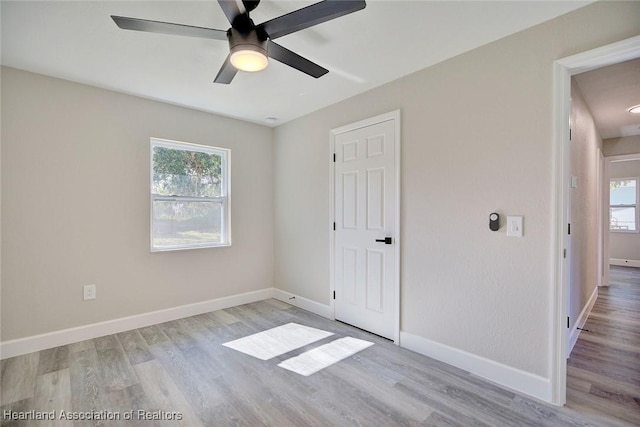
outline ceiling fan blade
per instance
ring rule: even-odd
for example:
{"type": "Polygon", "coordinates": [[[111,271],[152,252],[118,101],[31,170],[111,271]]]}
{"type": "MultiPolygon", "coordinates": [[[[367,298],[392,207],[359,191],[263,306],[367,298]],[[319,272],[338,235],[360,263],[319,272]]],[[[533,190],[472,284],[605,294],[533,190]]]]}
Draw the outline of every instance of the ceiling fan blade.
{"type": "Polygon", "coordinates": [[[113,21],[122,29],[175,35],[213,39],[218,40],[227,40],[227,31],[214,29],[171,23],[118,16],[112,16],[113,21]]]}
{"type": "Polygon", "coordinates": [[[230,59],[230,53],[226,59],[224,63],[220,69],[215,79],[214,78],[214,83],[229,84],[233,79],[237,73],[237,69],[231,64],[230,59]]]}
{"type": "Polygon", "coordinates": [[[237,16],[242,14],[246,12],[245,7],[235,0],[218,0],[218,2],[229,22],[232,24],[237,16]]]}
{"type": "Polygon", "coordinates": [[[267,51],[268,56],[282,63],[294,68],[315,78],[319,78],[330,71],[322,67],[270,40],[269,39],[267,51]]]}
{"type": "Polygon", "coordinates": [[[320,2],[281,16],[265,22],[256,27],[265,30],[271,39],[275,39],[291,33],[305,29],[310,27],[357,11],[365,8],[367,3],[363,0],[325,0],[320,2]]]}

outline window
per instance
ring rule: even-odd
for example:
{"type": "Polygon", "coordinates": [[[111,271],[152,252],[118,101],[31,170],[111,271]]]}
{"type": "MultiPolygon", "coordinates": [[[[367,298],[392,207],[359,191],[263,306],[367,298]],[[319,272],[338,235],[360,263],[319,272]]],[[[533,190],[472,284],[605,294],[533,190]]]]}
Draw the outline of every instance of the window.
{"type": "Polygon", "coordinates": [[[638,232],[639,228],[638,207],[638,188],[639,178],[618,178],[610,180],[610,230],[620,232],[638,232]]]}
{"type": "Polygon", "coordinates": [[[213,147],[156,139],[151,138],[151,252],[221,246],[230,246],[229,197],[228,191],[229,150],[213,147]]]}

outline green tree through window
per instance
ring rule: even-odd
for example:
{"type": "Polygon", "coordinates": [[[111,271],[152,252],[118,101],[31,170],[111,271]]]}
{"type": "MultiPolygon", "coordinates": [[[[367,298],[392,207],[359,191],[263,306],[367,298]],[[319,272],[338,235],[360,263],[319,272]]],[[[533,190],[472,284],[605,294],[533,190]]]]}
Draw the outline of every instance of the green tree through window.
{"type": "Polygon", "coordinates": [[[228,220],[228,202],[226,168],[228,150],[204,146],[152,139],[151,144],[152,166],[151,192],[152,198],[152,251],[229,245],[228,220]]]}

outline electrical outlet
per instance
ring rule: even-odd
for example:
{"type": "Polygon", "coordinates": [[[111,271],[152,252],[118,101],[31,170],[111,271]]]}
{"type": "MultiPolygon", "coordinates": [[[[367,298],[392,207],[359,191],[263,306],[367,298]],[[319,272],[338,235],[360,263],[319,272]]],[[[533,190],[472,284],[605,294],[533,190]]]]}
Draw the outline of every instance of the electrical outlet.
{"type": "Polygon", "coordinates": [[[89,300],[96,299],[96,286],[95,284],[91,284],[89,285],[85,285],[83,288],[83,299],[85,300],[89,300]]]}

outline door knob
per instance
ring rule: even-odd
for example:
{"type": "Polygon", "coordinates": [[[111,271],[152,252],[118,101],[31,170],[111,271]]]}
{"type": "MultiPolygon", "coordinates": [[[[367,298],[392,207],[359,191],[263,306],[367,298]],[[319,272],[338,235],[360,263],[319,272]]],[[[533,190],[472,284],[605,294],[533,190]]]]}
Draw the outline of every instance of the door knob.
{"type": "Polygon", "coordinates": [[[392,244],[392,237],[386,237],[383,239],[376,239],[376,242],[380,242],[384,243],[388,245],[392,244]]]}

